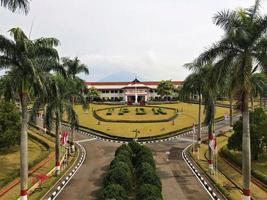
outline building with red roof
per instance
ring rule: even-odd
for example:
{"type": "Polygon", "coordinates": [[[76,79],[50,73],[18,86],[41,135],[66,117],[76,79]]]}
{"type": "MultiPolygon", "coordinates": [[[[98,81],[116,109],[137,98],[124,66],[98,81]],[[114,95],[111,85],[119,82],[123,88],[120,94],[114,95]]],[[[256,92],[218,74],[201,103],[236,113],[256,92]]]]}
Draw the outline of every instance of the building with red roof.
{"type": "MultiPolygon", "coordinates": [[[[159,98],[159,96],[156,91],[157,88],[160,83],[159,81],[140,81],[136,78],[131,82],[85,82],[88,88],[92,88],[93,87],[97,89],[100,93],[100,98],[103,100],[109,100],[113,101],[117,100],[124,101],[130,103],[134,103],[147,102],[147,101],[159,98]]],[[[175,87],[176,88],[182,86],[183,81],[171,81],[175,87]]]]}

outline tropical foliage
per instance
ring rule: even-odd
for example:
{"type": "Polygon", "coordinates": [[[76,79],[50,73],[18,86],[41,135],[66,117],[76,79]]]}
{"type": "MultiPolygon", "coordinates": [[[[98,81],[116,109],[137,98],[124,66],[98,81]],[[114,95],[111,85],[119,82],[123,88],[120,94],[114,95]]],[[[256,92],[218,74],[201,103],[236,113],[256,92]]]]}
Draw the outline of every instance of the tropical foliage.
{"type": "Polygon", "coordinates": [[[157,88],[157,94],[160,95],[161,98],[168,96],[172,96],[174,92],[175,87],[174,87],[173,83],[169,80],[164,81],[164,80],[160,82],[157,88]]]}
{"type": "Polygon", "coordinates": [[[20,138],[20,127],[21,127],[19,110],[18,109],[15,104],[1,100],[0,101],[0,149],[5,148],[9,148],[14,145],[19,144],[20,138]]]}
{"type": "MultiPolygon", "coordinates": [[[[263,152],[266,147],[267,136],[265,131],[267,127],[267,115],[264,109],[260,108],[256,108],[254,112],[250,112],[250,122],[251,142],[251,151],[252,159],[254,160],[258,160],[259,156],[263,152]]],[[[234,129],[234,134],[229,138],[227,147],[230,149],[241,151],[242,149],[242,133],[243,129],[242,124],[242,118],[241,118],[234,124],[233,131],[234,129]]]]}

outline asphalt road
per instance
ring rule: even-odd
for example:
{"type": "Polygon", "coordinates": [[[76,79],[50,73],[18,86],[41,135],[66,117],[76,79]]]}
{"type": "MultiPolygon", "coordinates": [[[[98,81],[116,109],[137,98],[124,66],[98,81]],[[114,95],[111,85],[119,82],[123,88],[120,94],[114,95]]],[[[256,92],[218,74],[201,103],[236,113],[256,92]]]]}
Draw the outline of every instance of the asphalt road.
{"type": "MultiPolygon", "coordinates": [[[[188,135],[169,141],[150,144],[147,144],[153,151],[156,162],[157,172],[162,181],[163,197],[166,200],[192,200],[196,199],[201,200],[211,199],[211,198],[185,163],[182,157],[182,150],[190,144],[191,142],[192,135],[188,135]]],[[[79,170],[57,197],[57,199],[68,200],[94,200],[102,185],[103,177],[111,161],[114,157],[114,153],[116,149],[120,144],[112,142],[108,142],[99,140],[88,141],[86,136],[79,134],[76,135],[76,140],[80,140],[87,153],[87,157],[79,170]]],[[[225,122],[216,123],[216,128],[220,129],[227,126],[225,122]]],[[[206,135],[205,130],[203,136],[206,135]]]]}

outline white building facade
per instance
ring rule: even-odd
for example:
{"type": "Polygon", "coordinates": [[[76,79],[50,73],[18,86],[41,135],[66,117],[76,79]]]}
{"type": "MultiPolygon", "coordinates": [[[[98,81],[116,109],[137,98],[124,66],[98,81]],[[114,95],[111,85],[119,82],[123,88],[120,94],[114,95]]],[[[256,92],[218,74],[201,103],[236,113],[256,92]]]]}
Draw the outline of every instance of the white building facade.
{"type": "MultiPolygon", "coordinates": [[[[96,88],[100,93],[100,99],[108,101],[110,100],[113,101],[124,101],[130,104],[133,103],[139,103],[157,99],[160,97],[157,93],[156,90],[160,82],[152,81],[141,82],[137,79],[136,79],[131,82],[86,82],[85,84],[87,85],[88,89],[92,87],[96,88]]],[[[172,81],[172,82],[175,87],[176,88],[182,86],[182,81],[172,81]]]]}

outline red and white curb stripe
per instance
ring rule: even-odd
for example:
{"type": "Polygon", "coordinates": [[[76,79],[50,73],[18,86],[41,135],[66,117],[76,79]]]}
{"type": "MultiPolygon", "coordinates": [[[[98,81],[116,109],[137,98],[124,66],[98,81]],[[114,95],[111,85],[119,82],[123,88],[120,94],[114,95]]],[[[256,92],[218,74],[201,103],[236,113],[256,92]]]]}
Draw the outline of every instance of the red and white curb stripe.
{"type": "Polygon", "coordinates": [[[68,175],[63,180],[57,188],[53,191],[51,195],[47,200],[54,200],[60,193],[72,178],[79,169],[83,163],[84,161],[86,156],[86,152],[83,146],[82,146],[78,143],[77,143],[82,150],[80,158],[77,164],[76,165],[68,175]]]}
{"type": "Polygon", "coordinates": [[[197,178],[201,184],[213,200],[220,200],[216,193],[214,192],[217,192],[213,190],[210,186],[204,179],[198,171],[194,166],[192,163],[187,157],[185,153],[187,150],[191,145],[191,144],[185,148],[182,153],[182,156],[184,160],[193,173],[197,178]]]}

